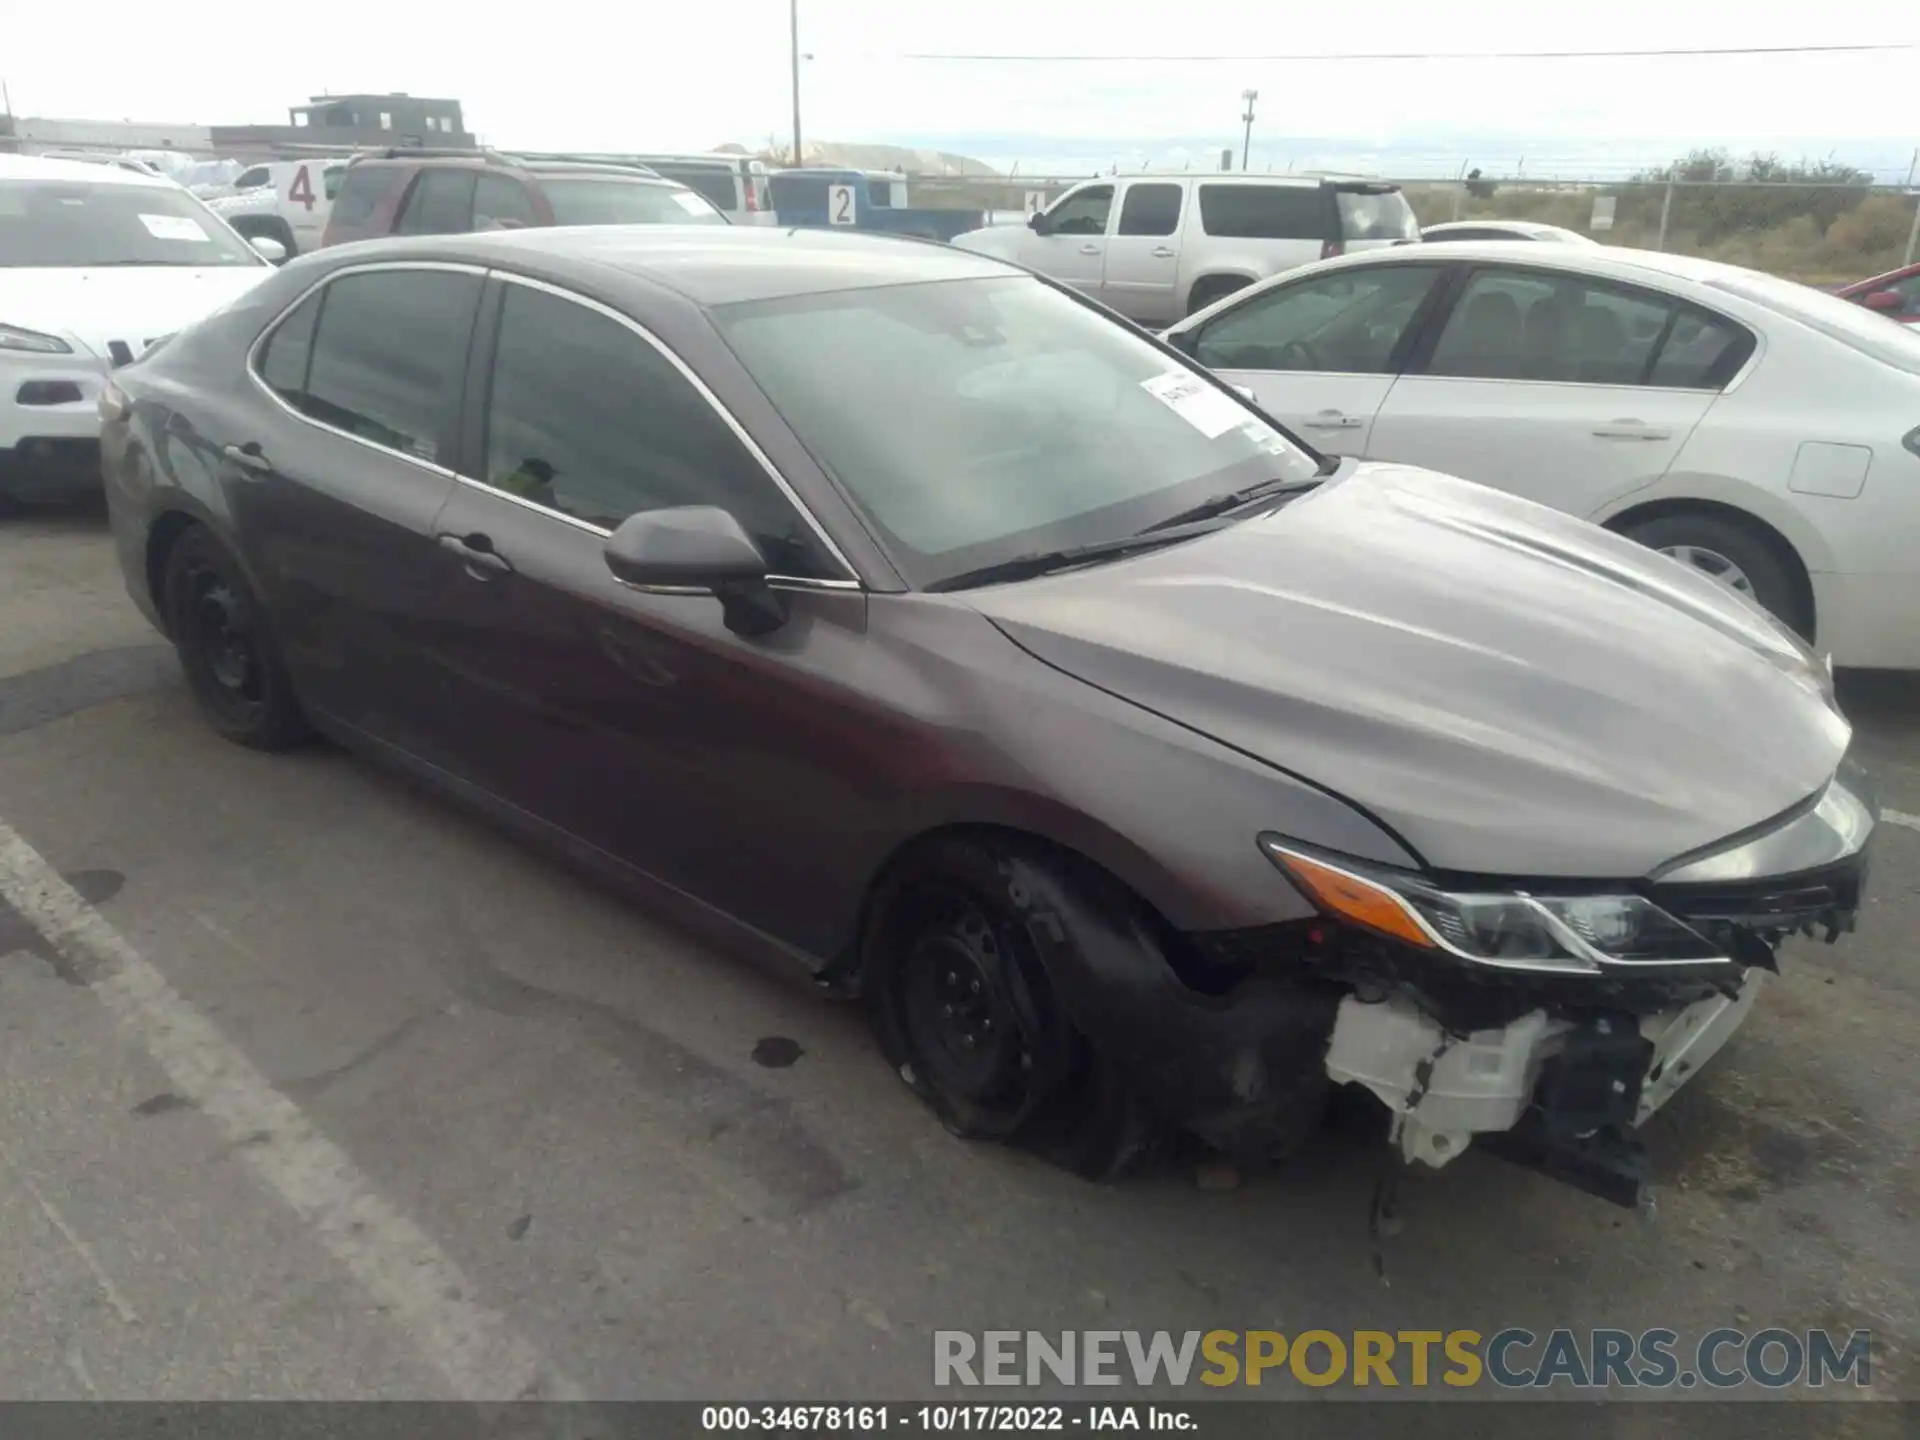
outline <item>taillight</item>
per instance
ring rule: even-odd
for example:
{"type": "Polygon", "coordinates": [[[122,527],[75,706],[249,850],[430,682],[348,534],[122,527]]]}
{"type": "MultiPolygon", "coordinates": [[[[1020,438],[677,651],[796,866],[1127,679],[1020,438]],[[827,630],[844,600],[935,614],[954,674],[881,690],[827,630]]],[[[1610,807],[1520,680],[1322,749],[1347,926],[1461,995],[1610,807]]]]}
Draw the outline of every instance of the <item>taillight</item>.
{"type": "Polygon", "coordinates": [[[750,213],[756,213],[760,207],[757,185],[750,179],[743,187],[744,192],[745,210],[750,213]]]}
{"type": "Polygon", "coordinates": [[[1344,245],[1343,241],[1330,239],[1323,242],[1321,258],[1326,259],[1338,257],[1344,254],[1344,245]]]}

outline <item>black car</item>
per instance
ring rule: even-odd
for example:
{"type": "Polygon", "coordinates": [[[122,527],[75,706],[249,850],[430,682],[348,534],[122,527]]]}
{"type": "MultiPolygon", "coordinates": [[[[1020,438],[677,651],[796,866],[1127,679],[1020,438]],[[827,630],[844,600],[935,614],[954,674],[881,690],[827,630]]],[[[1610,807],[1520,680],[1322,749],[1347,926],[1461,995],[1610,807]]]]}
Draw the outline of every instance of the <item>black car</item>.
{"type": "Polygon", "coordinates": [[[717,932],[868,998],[893,1067],[960,1133],[1031,1141],[1092,1174],[1114,1171],[1176,1125],[1247,1158],[1283,1153],[1309,1131],[1332,1084],[1361,1084],[1392,1109],[1401,1154],[1440,1165],[1482,1133],[1621,1199],[1634,1189],[1631,1132],[1743,1019],[1782,934],[1851,923],[1875,813],[1846,761],[1850,737],[1824,670],[1790,633],[1716,586],[1628,540],[1513,497],[1407,467],[1327,462],[1182,356],[1046,280],[946,247],[823,231],[607,229],[386,242],[307,257],[115,378],[104,437],[112,525],[133,599],[173,638],[200,707],[222,734],[267,749],[319,732],[406,768],[717,932]]]}

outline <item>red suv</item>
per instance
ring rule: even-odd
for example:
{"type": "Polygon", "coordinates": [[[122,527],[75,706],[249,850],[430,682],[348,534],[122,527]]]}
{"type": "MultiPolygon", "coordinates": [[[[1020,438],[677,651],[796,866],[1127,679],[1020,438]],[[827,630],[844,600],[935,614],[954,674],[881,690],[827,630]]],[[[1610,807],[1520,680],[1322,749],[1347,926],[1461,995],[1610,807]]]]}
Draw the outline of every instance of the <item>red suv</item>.
{"type": "Polygon", "coordinates": [[[524,159],[482,151],[442,152],[400,148],[355,158],[341,179],[321,245],[398,235],[442,234],[562,225],[657,224],[728,224],[725,215],[700,193],[638,165],[524,159]]]}
{"type": "Polygon", "coordinates": [[[1905,324],[1920,325],[1920,264],[1913,264],[1876,277],[1859,281],[1840,289],[1837,293],[1842,297],[1905,324]]]}

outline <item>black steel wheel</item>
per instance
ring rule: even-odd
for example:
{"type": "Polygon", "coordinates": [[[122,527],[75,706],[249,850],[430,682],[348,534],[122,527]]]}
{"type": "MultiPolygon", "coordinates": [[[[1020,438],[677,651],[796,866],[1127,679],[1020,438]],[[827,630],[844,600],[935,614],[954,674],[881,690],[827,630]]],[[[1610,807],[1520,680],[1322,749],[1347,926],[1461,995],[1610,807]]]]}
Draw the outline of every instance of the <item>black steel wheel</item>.
{"type": "Polygon", "coordinates": [[[196,526],[182,533],[168,554],[165,575],[165,610],[175,647],[198,706],[217,732],[236,743],[267,750],[283,749],[308,738],[311,732],[281,665],[262,610],[232,558],[206,528],[196,526]]]}
{"type": "Polygon", "coordinates": [[[1027,1145],[1091,1179],[1117,1175],[1153,1150],[1166,1131],[1102,1057],[1093,1052],[1064,1016],[1028,929],[1048,888],[1072,882],[1046,867],[1047,858],[958,837],[924,843],[896,865],[876,895],[862,949],[862,986],[883,1050],[897,1072],[956,1135],[1027,1145]]]}

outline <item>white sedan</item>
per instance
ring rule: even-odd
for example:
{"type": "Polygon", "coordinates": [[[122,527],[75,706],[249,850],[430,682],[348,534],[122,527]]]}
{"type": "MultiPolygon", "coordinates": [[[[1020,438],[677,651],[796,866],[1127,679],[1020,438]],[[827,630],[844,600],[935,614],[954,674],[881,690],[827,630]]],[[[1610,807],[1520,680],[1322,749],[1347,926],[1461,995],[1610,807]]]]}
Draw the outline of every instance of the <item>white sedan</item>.
{"type": "Polygon", "coordinates": [[[1448,222],[1423,227],[1420,239],[1429,242],[1477,240],[1510,240],[1591,245],[1600,243],[1577,231],[1548,223],[1523,220],[1491,219],[1448,222]]]}
{"type": "Polygon", "coordinates": [[[1172,327],[1164,338],[1254,396],[1261,407],[1328,452],[1417,464],[1463,476],[1602,523],[1698,569],[1770,610],[1845,666],[1920,668],[1920,335],[1830,295],[1755,272],[1708,261],[1612,247],[1485,241],[1399,247],[1305,266],[1232,295],[1172,327]]]}
{"type": "Polygon", "coordinates": [[[110,164],[0,155],[0,510],[13,500],[35,501],[100,491],[98,399],[109,369],[132,362],[153,344],[236,298],[273,272],[265,256],[280,249],[263,241],[252,248],[195,197],[170,179],[110,164]]]}

